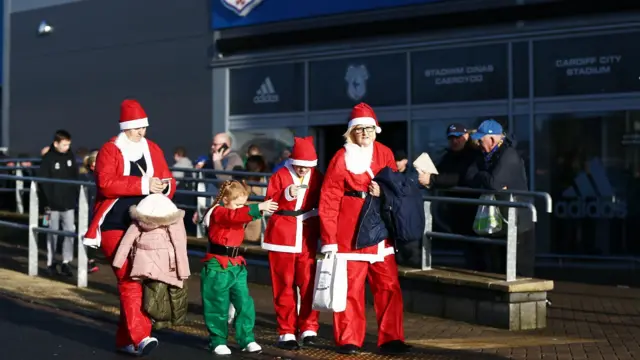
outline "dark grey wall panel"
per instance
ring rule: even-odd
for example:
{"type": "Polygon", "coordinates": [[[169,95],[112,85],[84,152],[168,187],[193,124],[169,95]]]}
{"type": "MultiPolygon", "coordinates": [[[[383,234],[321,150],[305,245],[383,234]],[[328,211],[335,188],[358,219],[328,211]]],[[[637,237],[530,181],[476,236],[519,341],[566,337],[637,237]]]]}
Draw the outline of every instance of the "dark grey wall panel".
{"type": "Polygon", "coordinates": [[[11,105],[10,143],[12,152],[24,151],[33,152],[50,142],[51,135],[58,128],[65,128],[73,133],[75,146],[97,147],[118,132],[119,103],[125,96],[133,96],[140,100],[150,118],[149,138],[159,143],[170,158],[173,147],[184,144],[193,157],[209,148],[212,133],[211,106],[211,71],[208,67],[211,38],[208,26],[208,1],[150,0],[93,0],[14,14],[12,18],[11,105]],[[54,27],[55,32],[49,36],[36,37],[37,24],[44,19],[54,27]]]}

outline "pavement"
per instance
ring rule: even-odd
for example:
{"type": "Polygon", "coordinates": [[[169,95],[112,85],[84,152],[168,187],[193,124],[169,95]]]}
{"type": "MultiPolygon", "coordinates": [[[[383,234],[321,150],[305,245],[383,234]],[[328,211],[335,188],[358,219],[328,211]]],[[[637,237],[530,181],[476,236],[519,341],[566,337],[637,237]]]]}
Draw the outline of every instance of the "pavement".
{"type": "MultiPolygon", "coordinates": [[[[353,357],[335,354],[332,342],[331,317],[327,314],[321,314],[320,345],[294,353],[281,351],[273,346],[276,335],[270,287],[251,284],[250,290],[256,304],[256,336],[265,349],[264,354],[251,356],[235,353],[236,358],[279,359],[465,359],[473,360],[512,359],[640,359],[640,289],[567,283],[556,283],[556,290],[550,295],[553,305],[549,310],[548,328],[541,330],[514,332],[410,313],[405,313],[405,329],[407,341],[416,347],[412,353],[401,357],[387,357],[378,355],[375,348],[376,328],[375,315],[371,306],[367,310],[367,335],[364,354],[353,357]]],[[[13,355],[2,359],[34,359],[38,358],[75,359],[89,355],[98,359],[121,358],[112,352],[113,338],[118,311],[118,301],[114,277],[108,265],[102,265],[100,271],[89,276],[89,287],[84,289],[76,288],[74,279],[26,276],[26,247],[0,241],[0,335],[7,334],[13,355]],[[43,345],[27,349],[34,341],[43,345]],[[31,315],[40,312],[47,315],[31,315]]],[[[207,333],[202,320],[199,287],[199,260],[192,259],[192,278],[188,281],[190,302],[187,323],[172,330],[158,332],[162,351],[153,352],[151,359],[176,358],[176,354],[187,355],[189,359],[211,358],[205,350],[207,333]]],[[[41,275],[45,268],[43,261],[40,266],[41,275]]]]}

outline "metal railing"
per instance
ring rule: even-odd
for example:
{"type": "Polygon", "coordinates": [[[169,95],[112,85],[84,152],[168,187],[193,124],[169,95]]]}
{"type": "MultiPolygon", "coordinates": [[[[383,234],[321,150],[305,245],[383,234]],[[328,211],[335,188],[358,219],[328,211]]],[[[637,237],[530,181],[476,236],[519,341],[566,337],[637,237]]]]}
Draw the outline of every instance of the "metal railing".
{"type": "MultiPolygon", "coordinates": [[[[458,241],[472,242],[493,245],[506,246],[506,281],[516,281],[517,257],[517,219],[516,208],[528,209],[532,222],[537,222],[537,211],[533,204],[526,202],[504,201],[479,199],[433,196],[424,196],[425,226],[424,236],[422,240],[421,253],[421,270],[430,270],[432,266],[431,249],[431,244],[432,238],[458,241]],[[479,206],[484,205],[508,208],[507,223],[506,241],[494,238],[477,237],[441,232],[433,232],[433,218],[430,204],[435,202],[472,205],[479,206]]],[[[521,195],[533,196],[537,193],[522,191],[498,191],[474,189],[464,189],[463,192],[501,194],[509,195],[517,193],[521,195]]],[[[551,197],[547,194],[538,192],[536,196],[541,196],[551,201],[551,197]]],[[[551,212],[549,207],[547,207],[547,212],[551,212]]],[[[461,187],[455,190],[461,190],[461,187]]]]}
{"type": "MultiPolygon", "coordinates": [[[[196,176],[185,176],[175,180],[193,185],[197,190],[198,194],[195,205],[180,204],[182,208],[196,211],[201,215],[207,204],[207,184],[212,184],[214,185],[223,183],[226,180],[215,178],[206,178],[205,174],[220,175],[230,175],[235,178],[258,177],[263,177],[268,179],[272,174],[268,173],[263,173],[243,171],[233,171],[206,169],[200,169],[178,168],[172,167],[168,170],[186,173],[189,172],[196,176]]],[[[24,181],[29,181],[29,179],[23,175],[25,170],[31,171],[40,169],[38,165],[22,166],[20,164],[26,162],[36,162],[41,159],[0,159],[0,164],[5,163],[12,162],[16,163],[16,166],[0,166],[0,172],[5,171],[15,171],[15,189],[0,188],[0,192],[15,192],[16,210],[19,214],[24,214],[24,207],[22,194],[31,190],[24,188],[24,181]]],[[[248,186],[266,188],[268,184],[266,182],[244,181],[248,186]]],[[[204,236],[204,226],[200,224],[196,226],[198,238],[204,236]]],[[[184,194],[193,195],[194,191],[185,193],[179,190],[176,194],[184,194]]]]}
{"type": "MultiPolygon", "coordinates": [[[[537,222],[537,211],[533,204],[525,202],[506,201],[430,196],[423,197],[426,220],[425,231],[421,248],[421,270],[430,270],[432,265],[431,256],[431,238],[461,241],[465,241],[506,246],[506,281],[514,281],[516,277],[517,231],[516,208],[529,209],[532,222],[537,222]],[[433,232],[433,219],[430,204],[435,202],[474,205],[485,205],[509,208],[507,219],[507,232],[506,241],[480,237],[474,237],[448,233],[433,232]]],[[[35,277],[38,272],[38,256],[37,233],[43,233],[73,237],[78,239],[82,238],[87,229],[89,221],[89,209],[87,188],[96,185],[91,182],[65,180],[17,175],[0,175],[0,179],[11,180],[22,183],[30,180],[29,197],[29,224],[27,225],[5,221],[0,221],[0,226],[7,226],[29,230],[29,258],[28,274],[35,277]],[[39,226],[39,203],[37,187],[39,183],[54,183],[76,185],[80,187],[78,210],[78,220],[77,233],[50,229],[39,226]]],[[[523,191],[493,191],[459,188],[449,190],[464,192],[524,195],[529,196],[537,196],[545,199],[547,212],[550,212],[551,197],[545,193],[535,193],[523,191]]],[[[85,248],[79,239],[78,244],[78,287],[87,287],[87,260],[85,248]]],[[[180,194],[194,196],[198,198],[197,210],[201,215],[205,206],[200,200],[209,197],[217,196],[217,193],[209,192],[182,190],[175,190],[176,196],[180,194]]],[[[263,196],[251,196],[250,200],[259,201],[263,200],[263,196]]],[[[22,192],[27,189],[20,189],[15,192],[21,198],[22,192]]],[[[198,227],[198,237],[202,236],[205,232],[198,227]]],[[[266,225],[263,220],[263,230],[266,225]]],[[[256,173],[247,173],[253,175],[256,173]]]]}
{"type": "MultiPolygon", "coordinates": [[[[28,276],[38,276],[38,233],[57,235],[78,239],[77,244],[77,287],[87,287],[87,275],[88,261],[85,247],[82,240],[88,228],[89,222],[89,198],[87,190],[90,187],[95,187],[95,183],[84,181],[64,180],[29,176],[0,174],[0,180],[12,180],[23,183],[30,180],[30,188],[26,189],[29,193],[29,212],[27,225],[10,221],[0,220],[0,226],[9,227],[28,231],[28,276]],[[57,230],[39,226],[40,222],[40,215],[38,189],[38,183],[52,183],[74,185],[79,186],[78,213],[76,232],[57,230]]],[[[188,195],[200,198],[217,196],[216,192],[200,192],[185,190],[175,190],[175,195],[188,195]]],[[[263,196],[250,196],[248,200],[259,201],[263,200],[263,196]]],[[[263,220],[262,225],[264,230],[265,221],[263,220]]]]}

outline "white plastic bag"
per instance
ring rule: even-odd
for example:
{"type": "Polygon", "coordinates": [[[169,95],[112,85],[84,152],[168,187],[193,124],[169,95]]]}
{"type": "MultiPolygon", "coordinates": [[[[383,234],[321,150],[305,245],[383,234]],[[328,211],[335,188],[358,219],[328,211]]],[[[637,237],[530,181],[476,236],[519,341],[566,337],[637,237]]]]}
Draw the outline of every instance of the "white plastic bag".
{"type": "Polygon", "coordinates": [[[318,311],[337,312],[345,311],[347,299],[347,261],[339,257],[332,253],[326,253],[324,259],[318,260],[314,284],[313,309],[318,311]]]}
{"type": "MultiPolygon", "coordinates": [[[[479,235],[489,235],[498,233],[502,231],[504,219],[500,212],[499,208],[497,206],[483,205],[479,205],[473,225],[474,232],[479,235]]],[[[491,194],[485,194],[480,197],[480,200],[495,200],[495,196],[491,194]]]]}

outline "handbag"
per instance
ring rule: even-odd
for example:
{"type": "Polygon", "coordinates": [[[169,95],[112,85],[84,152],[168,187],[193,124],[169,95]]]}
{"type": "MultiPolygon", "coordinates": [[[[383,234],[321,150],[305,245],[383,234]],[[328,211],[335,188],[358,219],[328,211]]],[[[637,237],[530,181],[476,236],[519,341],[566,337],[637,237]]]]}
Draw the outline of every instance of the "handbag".
{"type": "Polygon", "coordinates": [[[346,310],[348,284],[347,286],[347,260],[338,256],[333,253],[327,253],[324,258],[317,261],[312,308],[317,311],[334,312],[341,312],[346,310]]]}

